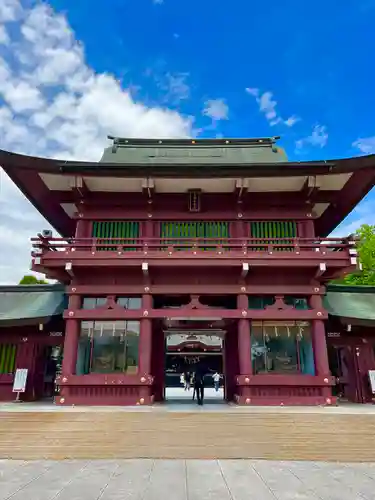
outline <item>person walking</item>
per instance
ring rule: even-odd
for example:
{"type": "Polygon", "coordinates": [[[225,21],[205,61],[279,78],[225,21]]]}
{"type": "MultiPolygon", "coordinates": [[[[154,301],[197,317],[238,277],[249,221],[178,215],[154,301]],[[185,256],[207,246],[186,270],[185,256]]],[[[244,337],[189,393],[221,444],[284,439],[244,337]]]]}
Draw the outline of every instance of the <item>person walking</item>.
{"type": "Polygon", "coordinates": [[[197,401],[198,405],[203,405],[204,397],[204,381],[205,371],[203,365],[200,363],[198,363],[195,370],[194,377],[194,393],[195,393],[197,397],[197,401]]]}
{"type": "Polygon", "coordinates": [[[218,392],[220,385],[220,383],[221,375],[217,372],[216,371],[212,377],[213,377],[215,391],[218,392]]]}
{"type": "Polygon", "coordinates": [[[190,391],[191,379],[191,375],[187,370],[184,374],[184,387],[185,391],[190,391]]]}

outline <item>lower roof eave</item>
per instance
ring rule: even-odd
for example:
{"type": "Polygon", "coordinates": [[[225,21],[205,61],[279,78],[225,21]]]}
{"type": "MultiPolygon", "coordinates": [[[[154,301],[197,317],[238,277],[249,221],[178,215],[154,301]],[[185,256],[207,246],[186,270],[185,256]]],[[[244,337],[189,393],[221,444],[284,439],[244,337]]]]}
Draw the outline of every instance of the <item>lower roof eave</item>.
{"type": "MultiPolygon", "coordinates": [[[[374,328],[375,324],[375,319],[368,319],[351,317],[347,317],[332,315],[330,312],[329,316],[332,316],[338,319],[342,325],[346,326],[350,325],[360,327],[374,328]]],[[[375,337],[375,332],[370,332],[373,333],[375,337]]]]}
{"type": "MultiPolygon", "coordinates": [[[[2,328],[17,327],[31,326],[46,325],[53,321],[60,318],[62,321],[62,312],[52,316],[47,317],[31,318],[8,319],[0,320],[0,343],[1,339],[2,328]]],[[[3,333],[9,333],[8,330],[3,333]]],[[[43,330],[39,332],[43,334],[43,330]]]]}

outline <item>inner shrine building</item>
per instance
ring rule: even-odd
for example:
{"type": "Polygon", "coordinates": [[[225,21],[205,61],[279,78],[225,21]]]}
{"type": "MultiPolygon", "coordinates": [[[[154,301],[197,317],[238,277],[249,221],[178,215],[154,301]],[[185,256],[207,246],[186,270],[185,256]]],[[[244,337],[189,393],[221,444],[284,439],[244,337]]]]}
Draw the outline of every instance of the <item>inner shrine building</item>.
{"type": "Polygon", "coordinates": [[[330,234],[375,184],[375,155],[328,161],[290,162],[274,138],[244,139],[156,140],[110,137],[112,143],[104,152],[100,162],[81,162],[39,158],[0,151],[0,164],[22,192],[61,236],[56,237],[46,228],[32,238],[32,269],[60,282],[67,297],[61,328],[62,366],[56,403],[62,405],[149,405],[165,399],[166,372],[176,366],[185,369],[177,358],[184,353],[184,363],[190,356],[211,357],[213,369],[223,373],[225,400],[245,405],[332,404],[334,380],[330,372],[325,325],[328,316],[323,300],[328,282],[358,267],[355,242],[349,238],[329,238],[330,234]]]}

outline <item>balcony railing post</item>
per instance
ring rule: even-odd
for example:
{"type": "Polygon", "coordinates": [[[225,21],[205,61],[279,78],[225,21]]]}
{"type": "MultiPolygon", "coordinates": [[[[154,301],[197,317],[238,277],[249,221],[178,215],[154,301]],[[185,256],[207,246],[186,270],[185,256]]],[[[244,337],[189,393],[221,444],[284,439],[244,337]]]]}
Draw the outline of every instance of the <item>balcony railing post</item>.
{"type": "Polygon", "coordinates": [[[299,238],[295,238],[294,241],[294,253],[297,255],[301,254],[300,253],[300,242],[299,238]]]}
{"type": "Polygon", "coordinates": [[[144,240],[146,239],[139,239],[141,247],[142,247],[143,253],[145,255],[147,255],[149,250],[149,245],[147,241],[144,240]]]}
{"type": "Polygon", "coordinates": [[[92,240],[91,251],[93,253],[95,253],[97,248],[97,238],[95,238],[92,240]]]}

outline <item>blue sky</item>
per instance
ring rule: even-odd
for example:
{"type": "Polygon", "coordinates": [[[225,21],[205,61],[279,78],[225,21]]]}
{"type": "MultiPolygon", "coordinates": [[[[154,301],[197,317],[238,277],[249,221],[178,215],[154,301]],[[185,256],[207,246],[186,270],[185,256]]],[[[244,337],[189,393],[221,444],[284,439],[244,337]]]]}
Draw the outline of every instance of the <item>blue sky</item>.
{"type": "MultiPolygon", "coordinates": [[[[31,155],[97,161],[107,143],[107,135],[150,137],[252,137],[279,135],[290,160],[315,160],[375,153],[375,64],[375,0],[338,0],[307,2],[269,0],[268,2],[195,0],[49,0],[0,0],[0,148],[31,155]]],[[[28,239],[46,224],[0,169],[0,243],[6,241],[0,256],[0,282],[11,282],[29,259],[28,239]]],[[[374,223],[375,194],[371,192],[335,233],[341,236],[353,231],[362,223],[374,223]]]]}
{"type": "Polygon", "coordinates": [[[65,13],[78,39],[84,43],[87,63],[98,72],[112,72],[127,87],[132,84],[137,90],[135,97],[148,105],[163,104],[195,117],[195,128],[204,128],[201,136],[265,136],[280,134],[290,158],[314,159],[358,154],[359,150],[351,145],[358,139],[375,136],[373,113],[375,109],[375,67],[373,63],[375,43],[375,0],[297,2],[293,0],[260,2],[241,0],[230,3],[211,0],[158,0],[53,0],[49,3],[58,11],[65,13]],[[245,88],[258,88],[260,93],[272,92],[278,114],[284,118],[297,115],[301,120],[290,128],[281,123],[272,126],[260,111],[256,100],[245,92],[245,88]],[[228,119],[220,120],[214,129],[209,127],[210,119],[201,115],[205,102],[211,99],[224,99],[228,107],[228,119]],[[168,96],[161,82],[168,73],[181,76],[188,87],[187,94],[180,99],[175,95],[168,96]],[[306,144],[302,151],[296,151],[295,142],[311,135],[315,125],[325,126],[328,137],[325,146],[306,144]]]}

